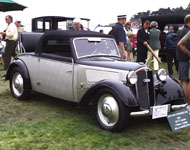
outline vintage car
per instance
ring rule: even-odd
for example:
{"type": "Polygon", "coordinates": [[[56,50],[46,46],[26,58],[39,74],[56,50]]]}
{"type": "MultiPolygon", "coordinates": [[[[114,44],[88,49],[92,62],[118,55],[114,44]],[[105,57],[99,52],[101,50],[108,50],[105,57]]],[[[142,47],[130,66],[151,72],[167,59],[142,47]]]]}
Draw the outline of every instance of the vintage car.
{"type": "Polygon", "coordinates": [[[169,77],[164,69],[160,69],[156,75],[154,75],[152,69],[141,63],[128,62],[121,59],[120,53],[115,41],[111,36],[89,31],[50,31],[45,33],[22,33],[20,38],[20,48],[23,53],[16,56],[10,65],[6,75],[6,80],[10,80],[10,89],[13,96],[14,97],[21,100],[26,100],[29,96],[31,90],[64,100],[77,103],[81,106],[92,106],[98,125],[102,128],[114,132],[121,131],[129,122],[130,117],[149,115],[157,115],[158,117],[164,117],[157,114],[158,110],[163,110],[158,113],[165,113],[166,117],[168,112],[178,109],[184,108],[186,105],[186,101],[183,89],[177,81],[169,77]]]}
{"type": "MultiPolygon", "coordinates": [[[[73,28],[73,23],[74,17],[55,16],[40,16],[42,17],[33,18],[32,21],[32,32],[44,32],[52,30],[69,30],[73,28]]],[[[80,18],[83,23],[84,29],[89,30],[89,23],[90,19],[84,18],[80,18]]]]}

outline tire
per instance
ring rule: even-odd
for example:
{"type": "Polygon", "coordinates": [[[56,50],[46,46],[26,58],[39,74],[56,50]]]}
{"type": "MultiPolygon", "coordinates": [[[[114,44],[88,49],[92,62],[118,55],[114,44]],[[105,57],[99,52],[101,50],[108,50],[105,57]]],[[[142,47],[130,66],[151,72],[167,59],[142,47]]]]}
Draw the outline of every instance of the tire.
{"type": "Polygon", "coordinates": [[[130,112],[128,108],[124,106],[119,97],[113,90],[106,88],[102,88],[104,89],[99,90],[95,98],[95,105],[94,111],[96,120],[98,124],[102,129],[107,130],[113,132],[118,132],[124,129],[126,126],[128,122],[130,114],[130,112]]]}
{"type": "Polygon", "coordinates": [[[16,67],[12,69],[10,76],[10,80],[9,84],[11,92],[11,93],[13,96],[14,97],[20,100],[25,100],[29,97],[30,93],[30,90],[28,89],[26,89],[26,79],[24,77],[22,72],[20,68],[16,67]]]}

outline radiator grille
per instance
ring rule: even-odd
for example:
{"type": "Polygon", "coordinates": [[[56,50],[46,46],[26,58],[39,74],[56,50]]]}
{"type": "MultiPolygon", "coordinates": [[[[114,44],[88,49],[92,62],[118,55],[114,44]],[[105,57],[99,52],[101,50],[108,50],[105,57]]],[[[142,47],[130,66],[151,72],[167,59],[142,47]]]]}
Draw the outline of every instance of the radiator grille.
{"type": "Polygon", "coordinates": [[[153,82],[152,71],[148,71],[147,69],[141,69],[136,72],[138,77],[138,80],[136,86],[137,99],[141,109],[146,109],[150,108],[150,105],[154,105],[152,103],[152,99],[154,102],[154,91],[152,94],[153,87],[152,89],[153,85],[153,82]],[[151,97],[151,102],[150,100],[151,97]]]}

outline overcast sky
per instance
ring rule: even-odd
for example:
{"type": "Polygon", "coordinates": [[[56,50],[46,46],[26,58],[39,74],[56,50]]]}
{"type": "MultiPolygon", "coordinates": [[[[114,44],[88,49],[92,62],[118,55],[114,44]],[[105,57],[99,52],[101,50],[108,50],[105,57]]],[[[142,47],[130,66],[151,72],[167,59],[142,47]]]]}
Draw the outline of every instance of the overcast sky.
{"type": "Polygon", "coordinates": [[[153,11],[157,10],[160,8],[174,8],[182,6],[185,9],[190,1],[188,0],[132,0],[13,0],[28,7],[24,11],[4,12],[6,13],[0,12],[0,20],[1,24],[0,26],[0,30],[2,30],[6,27],[5,20],[4,21],[5,16],[9,14],[13,16],[14,20],[16,19],[21,20],[23,25],[30,31],[31,25],[31,18],[42,16],[53,15],[59,16],[74,17],[82,17],[91,19],[90,25],[92,30],[96,25],[101,24],[103,25],[116,22],[117,15],[121,15],[126,14],[127,16],[127,20],[129,20],[131,16],[139,12],[150,10],[153,11]]]}

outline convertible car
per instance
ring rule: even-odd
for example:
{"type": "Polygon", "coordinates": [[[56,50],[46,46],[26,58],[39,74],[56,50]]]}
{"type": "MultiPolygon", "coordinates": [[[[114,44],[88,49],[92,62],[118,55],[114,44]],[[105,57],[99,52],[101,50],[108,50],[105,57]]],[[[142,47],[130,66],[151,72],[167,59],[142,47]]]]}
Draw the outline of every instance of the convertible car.
{"type": "Polygon", "coordinates": [[[183,89],[177,81],[167,76],[165,69],[160,69],[157,74],[154,75],[152,69],[141,63],[128,62],[122,59],[115,41],[111,36],[95,32],[85,31],[50,31],[45,33],[21,33],[19,44],[21,54],[16,56],[10,65],[6,75],[6,80],[10,80],[10,89],[13,96],[18,99],[22,100],[26,100],[30,95],[31,90],[64,100],[65,100],[77,103],[81,106],[92,105],[97,123],[102,128],[114,132],[122,131],[129,122],[129,117],[152,115],[153,119],[161,117],[166,117],[168,112],[178,109],[184,108],[186,105],[186,101],[183,89]]]}

